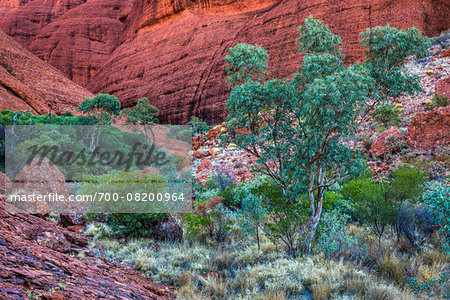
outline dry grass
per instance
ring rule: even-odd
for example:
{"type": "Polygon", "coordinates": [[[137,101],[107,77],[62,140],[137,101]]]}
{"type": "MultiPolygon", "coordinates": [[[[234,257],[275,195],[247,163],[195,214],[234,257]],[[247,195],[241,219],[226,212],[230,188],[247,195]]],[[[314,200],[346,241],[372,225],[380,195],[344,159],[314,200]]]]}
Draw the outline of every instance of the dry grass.
{"type": "Polygon", "coordinates": [[[132,240],[126,243],[106,238],[95,240],[106,248],[104,256],[108,259],[117,259],[130,262],[157,282],[163,282],[178,287],[177,298],[182,299],[291,299],[298,299],[312,295],[314,299],[416,299],[414,295],[403,288],[406,278],[413,277],[420,283],[439,277],[440,273],[448,268],[448,261],[443,254],[432,248],[418,252],[406,254],[401,252],[392,238],[384,238],[380,247],[376,238],[368,230],[350,225],[349,231],[354,232],[364,243],[365,258],[359,263],[328,260],[318,255],[295,258],[289,257],[269,242],[263,243],[260,251],[256,246],[246,246],[242,244],[227,244],[222,247],[184,243],[179,244],[169,243],[159,243],[160,247],[158,251],[151,247],[145,247],[154,242],[149,240],[132,240]],[[214,276],[205,276],[210,272],[214,276]]]}
{"type": "Polygon", "coordinates": [[[391,254],[387,254],[377,261],[376,270],[379,275],[383,278],[392,280],[397,283],[401,284],[401,283],[405,282],[406,276],[403,268],[402,263],[396,256],[391,254]]]}

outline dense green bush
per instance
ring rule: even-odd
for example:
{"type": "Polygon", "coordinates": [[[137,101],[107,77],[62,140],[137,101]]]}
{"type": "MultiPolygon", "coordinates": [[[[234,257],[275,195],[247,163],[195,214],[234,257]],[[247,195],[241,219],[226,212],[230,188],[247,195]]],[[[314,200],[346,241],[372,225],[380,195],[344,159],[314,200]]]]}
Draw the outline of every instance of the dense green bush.
{"type": "Polygon", "coordinates": [[[376,183],[369,178],[365,178],[361,179],[353,180],[343,186],[341,192],[344,198],[352,202],[357,219],[363,224],[369,225],[378,236],[379,242],[387,226],[393,223],[397,216],[395,203],[393,199],[388,196],[385,182],[376,183]]]}
{"type": "Polygon", "coordinates": [[[116,235],[116,237],[135,238],[150,237],[152,232],[152,228],[156,226],[163,220],[167,218],[167,214],[159,213],[109,213],[106,218],[106,224],[108,224],[116,235]]]}
{"type": "Polygon", "coordinates": [[[194,116],[191,116],[190,121],[185,124],[188,125],[192,127],[192,130],[194,134],[198,134],[202,133],[207,132],[212,128],[212,126],[208,126],[206,122],[199,118],[194,116]]]}
{"type": "Polygon", "coordinates": [[[219,197],[216,197],[209,200],[198,203],[194,212],[185,214],[182,221],[185,226],[186,237],[191,240],[195,240],[205,242],[209,240],[212,240],[216,242],[222,243],[229,239],[230,235],[233,233],[235,221],[235,214],[229,209],[221,203],[223,199],[219,197]]]}
{"type": "Polygon", "coordinates": [[[436,223],[441,226],[440,231],[444,236],[446,240],[445,250],[449,256],[450,254],[450,189],[445,183],[441,182],[431,182],[427,187],[424,197],[425,203],[430,206],[430,209],[436,223]]]}
{"type": "Polygon", "coordinates": [[[118,99],[114,96],[107,94],[99,94],[92,98],[87,98],[78,106],[77,110],[81,111],[89,116],[93,117],[97,120],[102,124],[111,124],[111,122],[115,122],[115,117],[120,114],[120,103],[118,99]]]}
{"type": "Polygon", "coordinates": [[[101,201],[91,203],[87,206],[89,219],[96,221],[102,221],[111,227],[117,236],[126,238],[137,237],[150,237],[153,228],[158,222],[167,218],[167,214],[162,212],[167,211],[164,203],[155,201],[128,201],[130,195],[132,195],[134,200],[143,198],[145,193],[164,193],[166,185],[164,177],[158,174],[154,174],[148,175],[143,173],[137,172],[118,171],[98,176],[86,176],[81,184],[80,194],[85,195],[93,195],[97,193],[103,193],[107,191],[107,195],[118,195],[117,200],[105,198],[101,201]],[[135,197],[136,193],[140,195],[139,198],[135,197]],[[108,213],[97,213],[98,211],[106,212],[108,213]]]}
{"type": "Polygon", "coordinates": [[[324,212],[322,222],[318,230],[318,238],[316,244],[316,248],[328,257],[333,255],[336,256],[345,250],[351,248],[358,243],[356,237],[350,235],[346,232],[348,223],[351,217],[343,211],[341,206],[337,206],[337,208],[324,212]]]}
{"type": "Polygon", "coordinates": [[[389,104],[379,105],[376,109],[372,114],[372,116],[377,123],[379,125],[383,128],[385,129],[391,126],[394,126],[398,124],[400,120],[400,110],[396,108],[395,109],[395,104],[390,103],[392,104],[389,104]]]}
{"type": "Polygon", "coordinates": [[[426,172],[420,170],[413,167],[406,165],[404,165],[392,171],[391,176],[388,187],[390,191],[390,195],[389,196],[394,198],[397,202],[401,203],[407,200],[414,202],[422,199],[422,195],[424,190],[424,184],[428,179],[426,172]]]}

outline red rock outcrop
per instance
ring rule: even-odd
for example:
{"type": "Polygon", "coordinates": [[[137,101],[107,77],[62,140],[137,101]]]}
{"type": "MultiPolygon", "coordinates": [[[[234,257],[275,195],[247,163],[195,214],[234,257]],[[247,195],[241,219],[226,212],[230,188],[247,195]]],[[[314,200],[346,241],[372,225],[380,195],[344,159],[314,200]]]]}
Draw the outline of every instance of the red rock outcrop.
{"type": "Polygon", "coordinates": [[[270,56],[269,66],[270,75],[276,77],[286,76],[294,72],[300,64],[301,57],[296,48],[297,28],[308,15],[312,14],[325,20],[334,32],[342,36],[344,52],[350,62],[362,57],[362,50],[359,44],[359,32],[369,27],[390,24],[402,28],[416,26],[429,35],[434,35],[450,27],[449,15],[450,7],[445,0],[407,0],[403,1],[385,0],[366,1],[362,0],[324,1],[312,0],[254,0],[136,0],[128,16],[131,0],[63,0],[59,1],[37,0],[29,2],[22,0],[1,0],[2,7],[10,11],[0,19],[0,27],[42,58],[64,72],[68,77],[96,92],[115,94],[126,108],[132,106],[141,98],[147,97],[161,110],[160,117],[161,122],[185,123],[191,115],[196,115],[213,124],[223,120],[225,115],[225,101],[229,93],[229,88],[225,81],[224,58],[228,49],[239,42],[256,43],[266,48],[270,56]]]}
{"type": "Polygon", "coordinates": [[[450,145],[450,106],[434,108],[433,110],[416,114],[411,121],[408,127],[407,142],[414,148],[425,151],[433,151],[440,147],[450,145]]]}
{"type": "Polygon", "coordinates": [[[61,71],[70,79],[83,86],[87,86],[88,83],[95,74],[103,65],[110,56],[118,41],[121,33],[124,28],[124,20],[131,10],[131,0],[91,0],[67,12],[53,22],[42,28],[38,31],[32,41],[27,45],[27,49],[34,53],[38,57],[49,63],[61,71]]]}
{"type": "Polygon", "coordinates": [[[5,210],[6,203],[0,198],[0,299],[23,299],[27,294],[40,299],[172,299],[173,288],[160,284],[153,283],[150,279],[142,277],[138,272],[123,264],[107,264],[102,257],[95,257],[94,252],[86,247],[90,240],[75,233],[62,228],[55,224],[29,214],[9,213],[5,210]]]}
{"type": "Polygon", "coordinates": [[[450,98],[450,77],[447,77],[447,78],[439,80],[436,84],[435,89],[435,93],[446,97],[449,98],[450,98]]]}
{"type": "Polygon", "coordinates": [[[4,15],[10,13],[10,12],[18,9],[19,7],[24,5],[26,1],[27,0],[0,0],[0,18],[4,15]]]}
{"type": "Polygon", "coordinates": [[[3,7],[5,12],[0,22],[0,29],[4,31],[8,34],[13,37],[23,45],[27,45],[42,27],[50,23],[69,10],[77,6],[86,2],[86,0],[18,0],[1,0],[0,7],[3,7]]]}
{"type": "Polygon", "coordinates": [[[23,111],[28,110],[38,114],[44,114],[49,112],[50,108],[57,114],[62,113],[68,110],[73,110],[87,97],[92,97],[93,94],[68,79],[53,67],[39,59],[21,46],[10,37],[0,30],[0,109],[20,110],[23,111]]]}
{"type": "Polygon", "coordinates": [[[265,47],[270,54],[269,66],[270,75],[278,77],[287,76],[296,70],[301,58],[296,49],[297,28],[308,15],[312,14],[325,20],[334,32],[342,36],[344,52],[350,62],[362,57],[362,50],[359,45],[359,32],[369,27],[390,23],[395,26],[403,28],[417,26],[427,34],[432,35],[448,28],[450,24],[448,17],[450,10],[449,5],[444,1],[409,0],[405,1],[382,0],[372,1],[355,0],[335,1],[298,1],[294,0],[276,1],[250,1],[237,0],[185,1],[137,0],[128,19],[122,42],[114,52],[106,64],[94,77],[88,87],[95,92],[103,92],[115,94],[125,107],[133,106],[139,98],[148,97],[161,111],[160,120],[164,122],[181,123],[188,121],[189,115],[196,115],[210,122],[222,121],[226,113],[224,104],[230,90],[225,82],[224,57],[228,49],[239,42],[256,43],[265,47]]]}
{"type": "Polygon", "coordinates": [[[370,149],[370,153],[372,157],[376,157],[384,155],[390,153],[399,149],[400,143],[404,141],[403,135],[397,127],[393,126],[386,130],[377,137],[372,144],[370,149]]]}

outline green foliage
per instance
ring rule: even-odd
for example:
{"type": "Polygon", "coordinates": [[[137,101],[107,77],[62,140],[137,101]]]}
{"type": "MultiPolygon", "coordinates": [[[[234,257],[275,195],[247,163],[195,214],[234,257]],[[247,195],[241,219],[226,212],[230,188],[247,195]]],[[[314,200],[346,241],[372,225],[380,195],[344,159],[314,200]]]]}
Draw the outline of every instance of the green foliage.
{"type": "Polygon", "coordinates": [[[148,201],[143,202],[122,200],[123,196],[125,200],[131,193],[133,196],[137,193],[148,193],[149,190],[155,193],[163,193],[165,185],[164,179],[161,175],[155,174],[148,175],[140,172],[129,172],[122,171],[118,172],[113,172],[99,176],[86,176],[82,184],[80,194],[85,195],[93,195],[99,192],[101,193],[107,191],[109,195],[118,194],[118,201],[105,199],[96,203],[92,203],[93,207],[87,207],[92,211],[96,211],[95,205],[106,205],[101,211],[110,211],[106,214],[88,213],[89,220],[99,221],[103,221],[110,226],[117,237],[133,238],[142,237],[150,237],[153,228],[161,221],[167,218],[167,214],[163,213],[159,213],[156,202],[151,202],[154,207],[154,212],[148,213],[144,213],[141,211],[148,211],[148,201]]]}
{"type": "Polygon", "coordinates": [[[350,216],[343,211],[338,207],[335,209],[323,213],[322,222],[319,228],[319,233],[316,245],[317,249],[322,252],[328,257],[339,254],[343,251],[349,249],[358,243],[356,237],[348,235],[346,231],[350,216]]]}
{"type": "Polygon", "coordinates": [[[434,218],[435,222],[441,226],[440,231],[444,236],[446,240],[445,249],[447,255],[450,255],[450,189],[445,183],[441,182],[433,182],[428,185],[425,193],[424,194],[424,199],[425,203],[429,206],[432,214],[434,218]]]}
{"type": "Polygon", "coordinates": [[[428,179],[427,173],[407,165],[404,165],[394,170],[391,174],[392,178],[389,182],[390,196],[398,202],[402,203],[407,200],[411,202],[415,202],[421,199],[424,189],[424,184],[428,179]]]}
{"type": "Polygon", "coordinates": [[[235,86],[250,80],[263,81],[266,75],[268,66],[268,56],[267,51],[260,46],[241,43],[232,48],[229,49],[225,60],[227,64],[226,70],[229,75],[227,81],[231,86],[235,86]]]}
{"type": "Polygon", "coordinates": [[[435,94],[430,100],[431,103],[427,105],[426,110],[427,111],[429,111],[435,108],[440,107],[445,107],[449,105],[450,103],[450,102],[447,97],[443,96],[444,95],[435,94]]]}
{"type": "Polygon", "coordinates": [[[343,141],[355,133],[358,119],[366,109],[369,99],[383,100],[389,97],[396,97],[404,93],[414,93],[420,89],[420,82],[417,76],[411,74],[402,66],[406,56],[415,55],[419,57],[426,55],[430,40],[415,28],[401,30],[388,26],[369,29],[362,34],[361,42],[366,49],[367,58],[362,64],[344,65],[340,38],[331,32],[328,26],[310,15],[299,28],[298,48],[304,55],[299,71],[290,77],[294,79],[266,79],[268,54],[261,47],[241,44],[230,49],[226,59],[227,65],[228,81],[232,90],[226,106],[229,112],[228,125],[231,132],[237,132],[244,127],[247,131],[236,135],[236,144],[257,157],[261,172],[270,176],[281,188],[283,201],[288,204],[286,210],[300,202],[306,201],[309,205],[310,221],[308,225],[309,235],[305,244],[310,245],[320,218],[326,188],[344,176],[357,174],[361,170],[362,162],[358,152],[351,149],[343,141]]]}
{"type": "Polygon", "coordinates": [[[367,58],[364,63],[371,76],[376,82],[375,87],[372,92],[372,97],[376,100],[383,100],[389,97],[395,98],[400,96],[405,93],[412,94],[421,90],[419,77],[407,71],[403,66],[405,58],[412,55],[421,58],[428,55],[428,49],[431,45],[430,39],[422,34],[418,29],[414,27],[403,30],[388,25],[383,27],[379,26],[368,29],[361,34],[361,43],[366,50],[365,54],[367,58]]]}
{"type": "Polygon", "coordinates": [[[264,206],[268,213],[266,218],[266,222],[264,226],[264,230],[274,244],[278,244],[278,241],[282,241],[285,245],[289,254],[295,256],[300,250],[298,246],[299,240],[303,237],[301,233],[301,228],[307,221],[307,210],[302,204],[302,202],[290,203],[283,197],[283,190],[272,180],[263,183],[252,190],[253,194],[261,199],[264,206]]]}
{"type": "MultiPolygon", "coordinates": [[[[424,294],[431,298],[436,296],[434,291],[445,287],[448,283],[449,278],[443,271],[438,278],[432,278],[434,279],[419,284],[416,279],[412,277],[408,277],[406,280],[406,284],[409,288],[415,295],[419,295],[424,294]]],[[[445,293],[444,298],[446,299],[450,296],[450,292],[447,290],[445,293]]]]}
{"type": "Polygon", "coordinates": [[[107,217],[107,223],[116,234],[117,237],[136,238],[148,237],[152,234],[152,229],[161,221],[168,217],[167,215],[162,213],[110,213],[107,217]]]}
{"type": "Polygon", "coordinates": [[[392,104],[389,104],[379,105],[376,110],[372,113],[372,116],[377,123],[379,125],[385,129],[386,129],[391,126],[394,126],[398,124],[400,120],[400,110],[396,108],[395,109],[395,104],[390,103],[392,104]]]}
{"type": "Polygon", "coordinates": [[[114,116],[118,116],[120,113],[120,103],[118,99],[114,96],[107,94],[99,94],[92,98],[86,98],[77,109],[78,110],[90,116],[95,118],[99,123],[104,124],[111,124],[111,122],[115,122],[114,116]]]}
{"type": "Polygon", "coordinates": [[[126,116],[126,122],[129,124],[138,125],[151,125],[159,122],[156,116],[159,110],[154,106],[152,106],[147,98],[139,99],[136,105],[132,111],[128,107],[121,112],[126,116]]]}
{"type": "MultiPolygon", "coordinates": [[[[234,227],[235,214],[221,203],[213,205],[208,205],[208,203],[200,203],[195,212],[185,214],[182,221],[185,227],[186,236],[193,240],[199,240],[204,242],[210,239],[220,243],[225,242],[229,237],[233,231],[234,227]]],[[[215,199],[211,199],[213,202],[215,199]]]]}
{"type": "Polygon", "coordinates": [[[212,128],[212,126],[208,126],[206,122],[199,118],[194,116],[191,116],[190,120],[186,125],[192,126],[192,130],[194,134],[198,134],[202,133],[207,132],[212,128]]]}
{"type": "Polygon", "coordinates": [[[266,217],[268,212],[260,196],[258,196],[258,188],[268,180],[266,177],[258,176],[254,179],[243,183],[237,186],[233,191],[235,201],[240,204],[240,209],[237,210],[237,216],[239,220],[238,225],[245,236],[256,242],[259,250],[260,248],[261,238],[260,233],[266,223],[266,217]]]}
{"type": "Polygon", "coordinates": [[[357,218],[361,223],[371,226],[374,231],[378,236],[380,241],[386,227],[387,226],[393,223],[396,218],[396,207],[393,199],[387,195],[386,182],[375,183],[369,178],[361,179],[353,180],[343,186],[341,192],[344,198],[345,199],[351,201],[357,218]]]}

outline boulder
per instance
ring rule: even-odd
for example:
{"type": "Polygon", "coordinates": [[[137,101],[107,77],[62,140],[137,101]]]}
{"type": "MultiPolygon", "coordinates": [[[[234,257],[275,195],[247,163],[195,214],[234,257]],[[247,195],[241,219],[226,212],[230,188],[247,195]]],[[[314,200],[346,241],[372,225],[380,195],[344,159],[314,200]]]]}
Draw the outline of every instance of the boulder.
{"type": "Polygon", "coordinates": [[[32,215],[24,213],[11,214],[5,209],[6,203],[0,200],[0,299],[23,299],[32,290],[36,299],[129,299],[131,294],[135,299],[150,299],[161,300],[174,298],[173,294],[174,288],[161,284],[153,283],[151,279],[143,277],[141,273],[128,266],[112,263],[106,263],[86,247],[91,240],[87,238],[58,226],[54,223],[46,221],[32,215]]]}
{"type": "Polygon", "coordinates": [[[68,228],[72,226],[82,226],[86,224],[87,223],[87,219],[83,214],[79,213],[61,213],[60,215],[60,219],[59,224],[64,227],[68,228]]]}
{"type": "Polygon", "coordinates": [[[212,168],[212,164],[211,161],[205,158],[201,161],[201,162],[197,168],[197,173],[199,173],[206,169],[210,169],[212,168]]]}
{"type": "Polygon", "coordinates": [[[208,135],[208,139],[209,141],[216,140],[221,132],[221,128],[222,128],[221,126],[217,126],[215,127],[210,130],[209,129],[208,135]]]}
{"type": "Polygon", "coordinates": [[[435,35],[450,28],[450,8],[444,1],[388,0],[365,1],[361,0],[326,1],[310,0],[301,1],[295,0],[238,0],[188,1],[136,0],[126,22],[120,45],[114,50],[109,59],[91,80],[88,86],[93,92],[113,93],[121,100],[124,107],[133,107],[139,98],[148,97],[156,107],[162,108],[159,117],[160,121],[175,124],[185,124],[193,114],[212,124],[222,123],[227,114],[225,103],[230,90],[226,82],[225,57],[229,48],[241,42],[261,45],[268,50],[270,76],[281,78],[296,72],[301,63],[301,56],[297,50],[298,26],[311,14],[324,20],[334,32],[342,37],[343,49],[347,62],[353,62],[363,57],[363,50],[359,43],[359,33],[369,27],[389,24],[402,28],[415,26],[429,35],[435,35]]]}
{"type": "Polygon", "coordinates": [[[438,147],[449,146],[450,144],[450,106],[439,107],[427,112],[422,112],[415,115],[408,126],[407,142],[415,149],[431,152],[435,151],[438,147]]]}
{"type": "Polygon", "coordinates": [[[205,155],[203,151],[197,151],[199,150],[195,151],[193,154],[193,158],[194,157],[198,159],[202,159],[206,156],[205,155]]]}
{"type": "Polygon", "coordinates": [[[394,126],[392,126],[379,135],[374,141],[371,146],[370,150],[370,154],[374,157],[378,157],[390,153],[399,149],[404,139],[402,134],[398,128],[394,126]]]}

